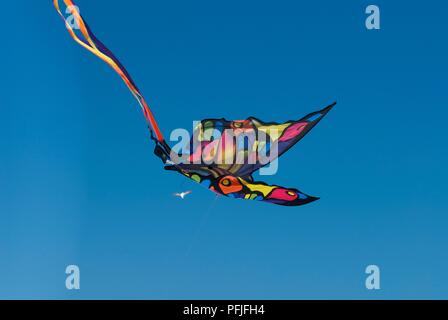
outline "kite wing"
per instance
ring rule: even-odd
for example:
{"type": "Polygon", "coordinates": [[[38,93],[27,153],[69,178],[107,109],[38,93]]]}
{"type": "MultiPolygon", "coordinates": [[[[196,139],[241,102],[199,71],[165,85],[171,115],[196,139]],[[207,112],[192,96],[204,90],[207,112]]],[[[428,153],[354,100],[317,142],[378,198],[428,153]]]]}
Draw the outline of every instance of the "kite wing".
{"type": "Polygon", "coordinates": [[[189,163],[205,165],[208,169],[212,168],[218,171],[225,171],[234,175],[249,179],[251,174],[279,157],[299,141],[328,113],[335,104],[334,103],[319,111],[311,113],[297,121],[288,121],[284,123],[263,122],[253,117],[243,120],[231,121],[224,119],[209,119],[201,121],[194,131],[189,148],[190,152],[185,160],[189,163]]]}
{"type": "Polygon", "coordinates": [[[308,195],[294,188],[287,188],[275,185],[269,185],[263,182],[254,182],[251,176],[245,177],[236,176],[220,168],[210,168],[205,165],[183,164],[176,166],[170,166],[164,167],[168,170],[172,170],[177,171],[214,192],[231,198],[262,201],[279,205],[290,206],[296,206],[306,204],[319,199],[319,198],[308,195]]]}
{"type": "Polygon", "coordinates": [[[236,198],[248,200],[256,200],[286,206],[297,206],[309,203],[319,199],[319,198],[307,195],[294,188],[287,188],[275,185],[269,185],[263,182],[251,182],[237,176],[229,175],[221,178],[215,183],[219,193],[232,198],[236,198]]]}

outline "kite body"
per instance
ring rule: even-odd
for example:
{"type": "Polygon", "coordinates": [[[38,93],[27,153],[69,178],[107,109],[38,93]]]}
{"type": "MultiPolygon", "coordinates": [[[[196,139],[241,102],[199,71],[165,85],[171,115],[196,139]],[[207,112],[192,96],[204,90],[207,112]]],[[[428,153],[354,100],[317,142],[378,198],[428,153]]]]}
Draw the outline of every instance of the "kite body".
{"type": "Polygon", "coordinates": [[[197,127],[190,142],[191,152],[185,156],[186,164],[167,165],[164,169],[176,171],[203,185],[216,193],[233,198],[249,200],[257,200],[287,206],[295,206],[305,204],[316,200],[319,198],[307,195],[296,189],[283,187],[254,181],[252,175],[256,171],[273,161],[287,151],[311,130],[329,111],[335,105],[333,104],[320,111],[311,113],[299,120],[282,123],[265,123],[253,117],[239,121],[230,121],[223,119],[211,119],[203,120],[197,127]],[[275,152],[263,162],[260,157],[268,154],[273,144],[277,144],[275,152]],[[249,139],[243,139],[253,137],[252,143],[247,143],[249,139]]]}
{"type": "Polygon", "coordinates": [[[252,174],[275,160],[293,146],[311,130],[329,111],[335,103],[319,111],[311,113],[299,120],[282,123],[263,122],[253,117],[243,120],[230,121],[225,119],[208,119],[201,121],[195,129],[189,145],[188,153],[175,154],[166,142],[158,125],[146,101],[127,71],[109,49],[95,37],[72,0],[53,0],[54,5],[60,15],[63,19],[70,34],[75,41],[110,65],[121,77],[139,103],[141,107],[151,133],[151,137],[156,144],[154,153],[163,161],[166,170],[176,171],[213,191],[218,194],[236,199],[257,200],[285,206],[299,206],[319,199],[308,195],[294,188],[287,188],[254,181],[252,174]],[[59,2],[63,2],[66,7],[65,11],[76,24],[70,24],[59,8],[59,2]]]}

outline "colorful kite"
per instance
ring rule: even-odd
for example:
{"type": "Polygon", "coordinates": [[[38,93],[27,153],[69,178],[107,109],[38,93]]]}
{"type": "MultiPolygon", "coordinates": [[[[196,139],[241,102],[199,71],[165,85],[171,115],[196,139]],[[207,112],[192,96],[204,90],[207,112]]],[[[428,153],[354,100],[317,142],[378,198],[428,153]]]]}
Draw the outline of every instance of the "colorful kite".
{"type": "Polygon", "coordinates": [[[53,0],[55,7],[65,23],[70,34],[75,41],[110,65],[121,77],[139,103],[141,107],[151,133],[151,137],[156,144],[154,153],[163,161],[166,170],[173,170],[203,185],[218,194],[233,198],[262,201],[280,205],[291,206],[303,205],[319,198],[307,195],[296,189],[267,184],[263,182],[255,182],[251,176],[254,172],[270,164],[294,145],[312,129],[330,110],[336,103],[330,105],[320,111],[314,112],[296,121],[288,121],[284,123],[265,123],[253,117],[243,120],[209,119],[201,121],[196,127],[187,148],[188,152],[179,154],[173,151],[166,142],[153,115],[140,91],[129,74],[110,50],[95,37],[72,0],[62,0],[66,7],[67,19],[63,14],[59,6],[59,0],[53,0]]]}

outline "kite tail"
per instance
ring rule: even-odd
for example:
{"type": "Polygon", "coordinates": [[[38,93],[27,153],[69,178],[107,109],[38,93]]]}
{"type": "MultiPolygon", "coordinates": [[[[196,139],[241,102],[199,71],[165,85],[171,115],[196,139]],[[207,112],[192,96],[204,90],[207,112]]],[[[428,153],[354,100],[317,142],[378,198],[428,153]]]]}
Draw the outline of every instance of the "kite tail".
{"type": "Polygon", "coordinates": [[[78,7],[70,0],[62,0],[66,7],[66,13],[70,14],[69,18],[65,18],[59,7],[59,0],[53,0],[54,5],[59,14],[64,21],[69,33],[74,40],[83,47],[100,58],[112,67],[120,76],[139,103],[148,125],[155,133],[154,140],[162,145],[165,150],[169,153],[169,148],[165,141],[156,121],[144,98],[135,84],[128,72],[110,50],[100,41],[96,38],[81,15],[80,15],[78,7]],[[75,33],[75,29],[80,31],[75,33]]]}

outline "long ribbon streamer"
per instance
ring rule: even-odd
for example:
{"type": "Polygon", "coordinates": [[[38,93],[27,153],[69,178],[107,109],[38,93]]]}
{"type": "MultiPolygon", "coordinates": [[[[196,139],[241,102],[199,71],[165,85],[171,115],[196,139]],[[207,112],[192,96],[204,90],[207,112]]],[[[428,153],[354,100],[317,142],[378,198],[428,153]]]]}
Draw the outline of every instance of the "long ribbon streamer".
{"type": "Polygon", "coordinates": [[[64,21],[70,35],[77,43],[100,58],[108,64],[118,73],[138,102],[149,125],[151,126],[155,133],[158,141],[165,144],[163,136],[154,117],[145,100],[138,88],[127,71],[119,61],[107,47],[100,41],[96,38],[79,12],[78,8],[72,0],[63,0],[63,1],[71,15],[71,17],[74,21],[73,25],[65,18],[60,9],[59,2],[61,0],[53,0],[54,5],[59,14],[64,21]],[[82,37],[78,36],[74,29],[74,26],[81,31],[82,37]]]}

